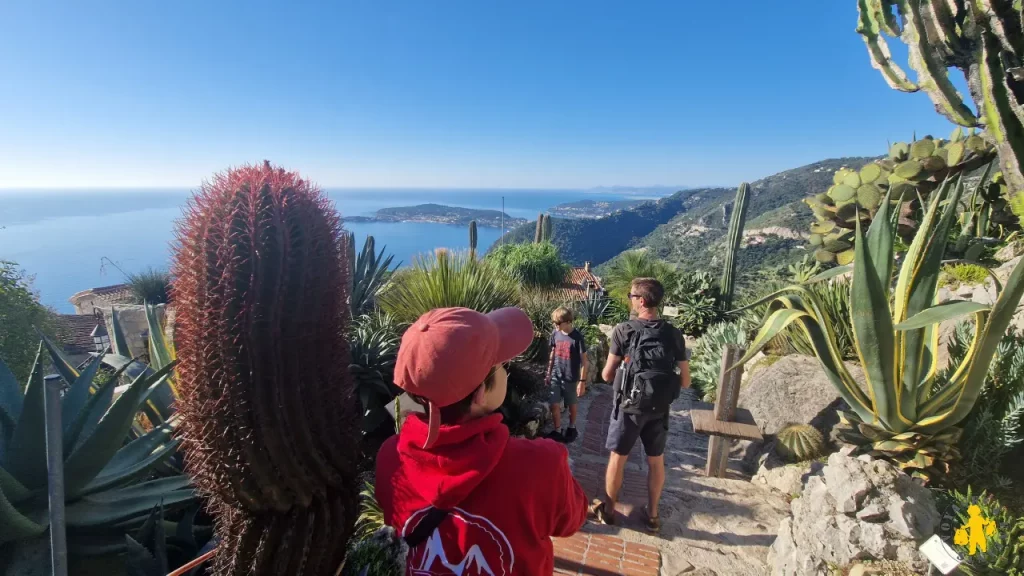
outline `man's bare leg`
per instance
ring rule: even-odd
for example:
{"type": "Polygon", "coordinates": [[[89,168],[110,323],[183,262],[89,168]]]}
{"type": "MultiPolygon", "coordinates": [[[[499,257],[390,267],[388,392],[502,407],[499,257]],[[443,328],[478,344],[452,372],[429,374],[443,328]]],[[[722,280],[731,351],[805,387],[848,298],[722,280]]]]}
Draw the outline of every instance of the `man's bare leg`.
{"type": "Polygon", "coordinates": [[[576,423],[577,415],[577,404],[573,404],[569,406],[569,425],[574,427],[576,423]]]}
{"type": "Polygon", "coordinates": [[[555,403],[550,405],[551,413],[552,417],[553,431],[561,431],[561,403],[555,403]]]}
{"type": "Polygon", "coordinates": [[[614,514],[614,510],[618,495],[623,483],[624,471],[628,458],[628,454],[622,455],[612,452],[610,455],[608,465],[606,470],[605,487],[605,495],[606,509],[609,514],[614,514]]]}
{"type": "Polygon", "coordinates": [[[647,460],[649,468],[648,475],[648,512],[651,517],[655,518],[659,516],[658,506],[665,481],[664,456],[648,456],[647,460]]]}

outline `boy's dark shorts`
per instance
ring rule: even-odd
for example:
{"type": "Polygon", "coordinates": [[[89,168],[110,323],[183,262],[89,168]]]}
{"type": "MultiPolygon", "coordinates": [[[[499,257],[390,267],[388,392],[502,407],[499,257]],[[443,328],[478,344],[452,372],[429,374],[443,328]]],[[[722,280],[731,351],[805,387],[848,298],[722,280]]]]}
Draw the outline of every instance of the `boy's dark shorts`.
{"type": "Polygon", "coordinates": [[[628,455],[639,437],[641,441],[646,455],[655,457],[663,455],[666,444],[668,433],[669,411],[643,414],[626,414],[620,410],[617,418],[611,418],[606,443],[606,449],[621,455],[628,455]]]}

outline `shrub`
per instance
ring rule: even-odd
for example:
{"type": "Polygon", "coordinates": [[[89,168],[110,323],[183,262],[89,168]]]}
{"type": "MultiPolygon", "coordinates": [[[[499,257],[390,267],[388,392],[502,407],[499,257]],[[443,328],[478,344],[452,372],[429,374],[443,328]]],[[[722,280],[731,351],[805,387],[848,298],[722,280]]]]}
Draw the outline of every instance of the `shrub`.
{"type": "Polygon", "coordinates": [[[954,533],[952,547],[965,559],[959,567],[960,571],[969,576],[986,576],[991,575],[1024,576],[1024,517],[1016,517],[991,494],[983,490],[980,494],[975,495],[970,485],[965,493],[954,491],[939,493],[939,502],[943,509],[953,511],[955,516],[949,529],[954,533]],[[965,537],[969,535],[965,531],[957,534],[959,528],[969,522],[971,506],[978,506],[981,517],[995,522],[995,529],[991,534],[986,533],[987,549],[984,553],[978,550],[972,555],[965,537]]]}
{"type": "MultiPolygon", "coordinates": [[[[1024,428],[1020,425],[1024,416],[1024,332],[1011,329],[1000,340],[985,379],[985,383],[975,408],[965,421],[964,433],[958,444],[962,457],[959,471],[967,481],[975,483],[991,482],[995,485],[1006,483],[998,474],[1008,454],[1024,440],[1024,428]]],[[[973,325],[970,321],[957,324],[949,342],[950,367],[959,365],[968,354],[973,336],[973,325]]],[[[947,381],[954,375],[948,368],[939,382],[947,381]]]]}
{"type": "Polygon", "coordinates": [[[132,294],[134,302],[138,304],[166,304],[169,300],[169,295],[171,278],[167,271],[155,269],[150,267],[141,272],[127,274],[127,282],[132,294]]]}
{"type": "MultiPolygon", "coordinates": [[[[842,359],[856,359],[850,313],[850,289],[851,283],[849,279],[836,279],[829,282],[820,282],[808,285],[807,288],[818,298],[822,305],[824,314],[835,335],[835,342],[842,359]]],[[[792,325],[781,335],[796,352],[806,355],[814,355],[813,348],[805,332],[798,327],[792,325]]]]}
{"type": "Polygon", "coordinates": [[[712,326],[695,344],[690,362],[691,378],[693,385],[697,387],[703,395],[704,401],[712,401],[716,400],[718,380],[720,376],[722,351],[726,344],[736,344],[743,347],[747,342],[747,331],[739,322],[724,322],[712,326]]]}
{"type": "Polygon", "coordinates": [[[959,284],[972,285],[983,284],[989,277],[988,270],[984,267],[976,264],[964,263],[957,263],[953,264],[948,264],[943,267],[944,275],[942,285],[961,285],[959,284]]]}
{"type": "Polygon", "coordinates": [[[531,360],[546,359],[550,337],[554,328],[551,315],[555,308],[566,305],[565,303],[553,297],[551,292],[542,290],[529,290],[522,293],[519,305],[532,321],[534,333],[534,338],[529,348],[520,357],[524,359],[531,360]]]}
{"type": "Polygon", "coordinates": [[[485,257],[495,266],[518,278],[526,285],[538,287],[552,287],[561,284],[564,280],[569,267],[559,256],[557,248],[548,241],[536,243],[505,244],[494,249],[485,257]]]}
{"type": "Polygon", "coordinates": [[[392,527],[384,526],[366,538],[354,541],[346,555],[340,576],[404,576],[409,548],[392,527]]]}
{"type": "Polygon", "coordinates": [[[351,363],[348,369],[352,375],[361,407],[363,434],[374,432],[386,423],[391,423],[391,416],[385,406],[402,391],[393,383],[394,371],[400,340],[400,325],[392,315],[380,311],[370,314],[366,314],[355,319],[350,330],[350,345],[351,363]]]}
{"type": "Polygon", "coordinates": [[[671,322],[685,334],[695,337],[700,337],[713,324],[721,320],[723,316],[721,295],[719,285],[709,273],[701,271],[675,275],[675,283],[666,290],[666,303],[678,306],[678,316],[671,322]]]}
{"type": "Polygon", "coordinates": [[[511,276],[487,260],[475,260],[466,252],[456,252],[440,249],[432,253],[416,258],[411,269],[404,270],[394,276],[390,285],[379,298],[380,307],[390,313],[399,321],[411,323],[429,310],[447,307],[465,307],[485,313],[516,304],[519,291],[519,283],[511,276]]]}
{"type": "Polygon", "coordinates": [[[31,278],[24,275],[13,262],[0,260],[0,358],[9,368],[18,382],[26,382],[34,360],[39,340],[38,335],[33,328],[39,328],[45,333],[50,335],[54,334],[54,315],[49,309],[39,303],[38,299],[31,286],[31,278]]]}

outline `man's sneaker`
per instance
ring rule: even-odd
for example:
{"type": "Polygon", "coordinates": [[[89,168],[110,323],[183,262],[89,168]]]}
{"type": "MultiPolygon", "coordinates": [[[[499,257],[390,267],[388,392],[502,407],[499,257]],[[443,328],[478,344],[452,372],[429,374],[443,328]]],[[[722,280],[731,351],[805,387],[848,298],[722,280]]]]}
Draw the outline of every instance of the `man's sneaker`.
{"type": "Polygon", "coordinates": [[[578,430],[574,427],[570,427],[566,430],[565,437],[565,442],[570,443],[574,442],[578,437],[578,430]]]}
{"type": "Polygon", "coordinates": [[[566,441],[563,435],[560,430],[555,429],[544,436],[544,438],[553,440],[557,442],[563,443],[566,441]]]}

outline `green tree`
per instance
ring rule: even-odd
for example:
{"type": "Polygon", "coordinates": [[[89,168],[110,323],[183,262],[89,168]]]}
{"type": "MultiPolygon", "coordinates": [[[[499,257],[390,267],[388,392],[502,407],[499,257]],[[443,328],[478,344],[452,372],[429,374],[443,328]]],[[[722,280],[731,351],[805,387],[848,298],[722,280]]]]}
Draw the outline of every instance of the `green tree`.
{"type": "Polygon", "coordinates": [[[636,250],[622,253],[608,264],[603,275],[603,280],[605,287],[613,298],[628,305],[628,295],[633,279],[643,277],[649,277],[656,278],[666,287],[674,286],[676,281],[676,272],[673,266],[656,258],[647,251],[636,250]]]}
{"type": "Polygon", "coordinates": [[[54,318],[51,310],[40,304],[31,287],[31,278],[26,276],[14,262],[0,260],[0,356],[13,373],[19,383],[26,381],[34,359],[39,340],[38,335],[34,328],[38,328],[44,332],[52,335],[54,331],[54,318]]]}

